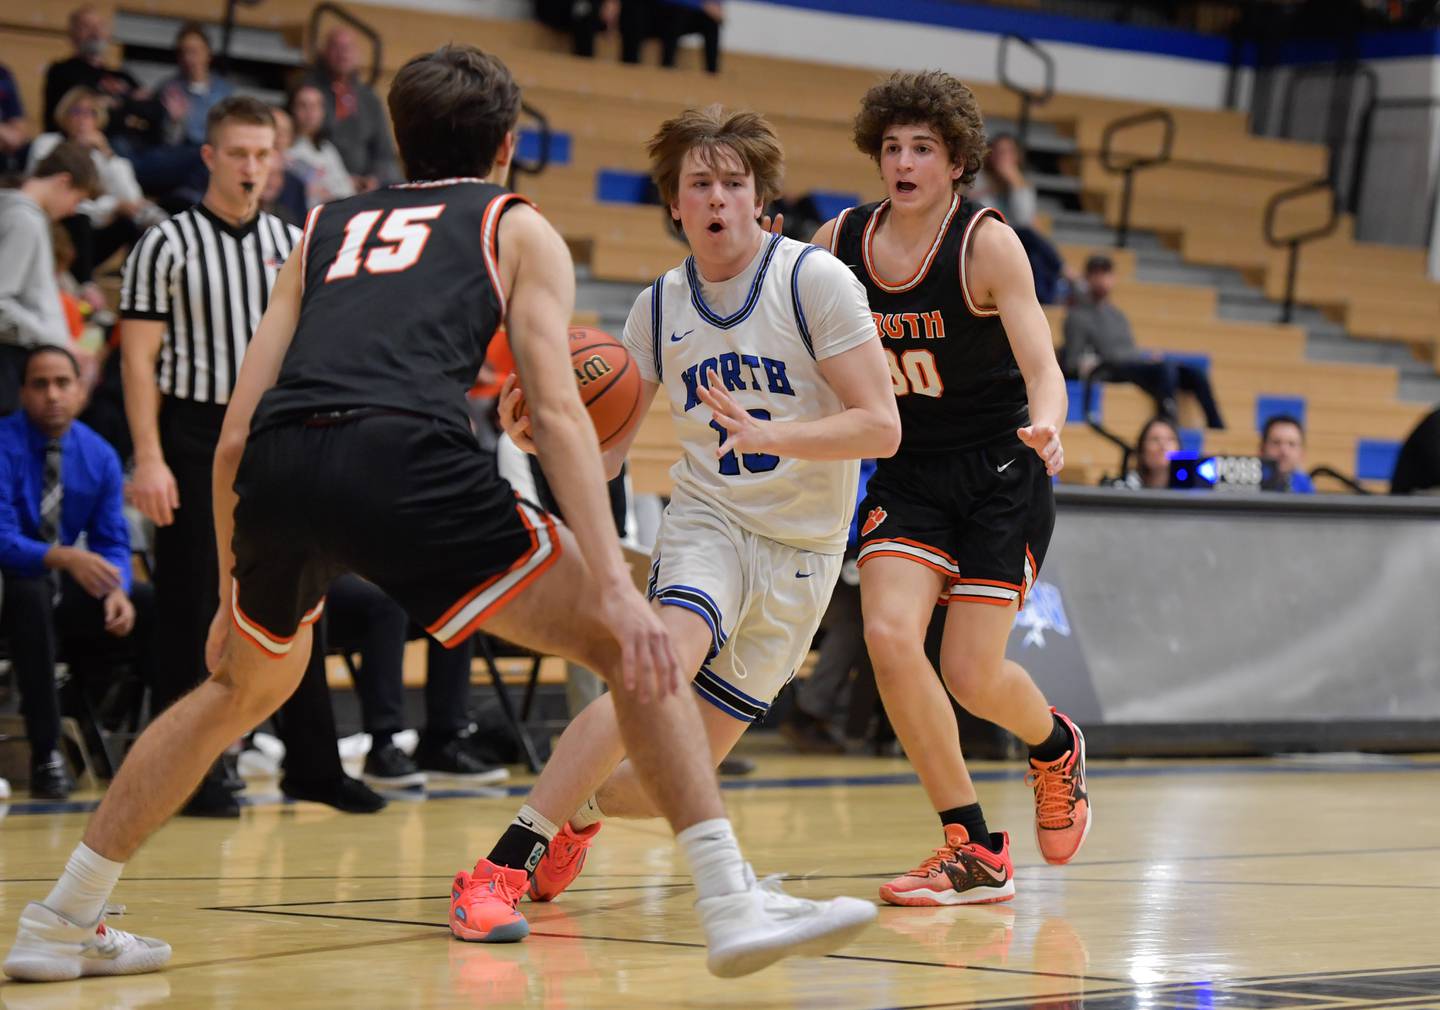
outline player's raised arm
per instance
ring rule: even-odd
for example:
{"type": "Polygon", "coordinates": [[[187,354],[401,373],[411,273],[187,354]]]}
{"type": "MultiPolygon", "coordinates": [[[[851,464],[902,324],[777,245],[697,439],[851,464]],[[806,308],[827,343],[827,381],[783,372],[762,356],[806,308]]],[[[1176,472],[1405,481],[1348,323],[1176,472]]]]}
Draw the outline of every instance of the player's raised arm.
{"type": "Polygon", "coordinates": [[[652,682],[662,695],[679,688],[678,666],[663,626],[636,590],[623,557],[610,508],[598,445],[574,378],[568,346],[568,325],[574,306],[573,265],[563,240],[535,210],[521,205],[507,212],[499,224],[500,270],[509,292],[505,324],[528,404],[531,434],[543,471],[602,591],[596,605],[607,611],[608,623],[622,647],[625,687],[647,697],[652,682]]]}
{"type": "Polygon", "coordinates": [[[986,300],[998,308],[1003,326],[1025,382],[1031,423],[1017,432],[1020,438],[1042,458],[1051,477],[1059,473],[1065,463],[1060,438],[1068,407],[1068,394],[1054,348],[1050,325],[1037,299],[1033,278],[1026,252],[1014,230],[1001,221],[981,219],[972,241],[969,268],[973,284],[986,300]]]}
{"type": "Polygon", "coordinates": [[[809,251],[798,270],[801,302],[810,323],[809,336],[822,376],[844,405],[840,412],[812,421],[766,421],[751,416],[725,389],[717,374],[711,372],[708,388],[700,388],[699,395],[730,435],[717,450],[720,457],[731,451],[764,453],[815,461],[889,457],[899,446],[901,427],[887,363],[862,286],[837,259],[822,251],[809,251]]]}

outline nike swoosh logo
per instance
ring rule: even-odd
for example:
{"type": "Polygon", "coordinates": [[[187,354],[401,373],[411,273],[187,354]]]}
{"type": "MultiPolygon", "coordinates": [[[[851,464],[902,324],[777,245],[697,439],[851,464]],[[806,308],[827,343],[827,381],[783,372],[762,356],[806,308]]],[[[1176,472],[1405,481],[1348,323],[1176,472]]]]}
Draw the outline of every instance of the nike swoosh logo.
{"type": "Polygon", "coordinates": [[[998,871],[983,861],[977,859],[977,863],[993,881],[999,884],[1005,883],[1008,878],[1008,872],[1002,867],[998,871]]]}
{"type": "Polygon", "coordinates": [[[1011,465],[1016,461],[1013,459],[1004,464],[997,467],[997,473],[1003,473],[1011,465]]]}
{"type": "Polygon", "coordinates": [[[797,571],[795,578],[800,579],[809,578],[814,573],[802,573],[797,571]]]}
{"type": "Polygon", "coordinates": [[[678,336],[672,331],[670,338],[670,342],[680,342],[685,337],[694,332],[693,328],[678,336]]]}

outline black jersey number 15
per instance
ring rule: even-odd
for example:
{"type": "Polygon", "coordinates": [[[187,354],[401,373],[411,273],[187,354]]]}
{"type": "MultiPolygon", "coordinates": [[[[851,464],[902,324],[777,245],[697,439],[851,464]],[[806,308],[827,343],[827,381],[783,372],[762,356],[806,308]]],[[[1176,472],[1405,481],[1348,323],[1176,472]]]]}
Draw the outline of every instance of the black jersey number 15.
{"type": "Polygon", "coordinates": [[[428,222],[437,219],[445,209],[444,203],[386,211],[374,210],[355,213],[345,225],[342,245],[325,277],[325,282],[356,277],[362,268],[368,274],[392,274],[408,270],[418,262],[431,234],[428,222]],[[373,231],[376,241],[370,242],[373,231]]]}

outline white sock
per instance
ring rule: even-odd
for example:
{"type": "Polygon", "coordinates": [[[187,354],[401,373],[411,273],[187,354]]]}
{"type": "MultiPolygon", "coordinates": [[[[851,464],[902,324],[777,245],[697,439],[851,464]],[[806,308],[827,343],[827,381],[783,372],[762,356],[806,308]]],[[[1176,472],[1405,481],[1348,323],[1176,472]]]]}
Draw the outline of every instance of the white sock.
{"type": "Polygon", "coordinates": [[[750,887],[745,864],[729,820],[724,818],[716,818],[695,824],[679,833],[676,838],[689,863],[699,897],[703,899],[745,891],[750,887]]]}
{"type": "Polygon", "coordinates": [[[97,920],[119,879],[125,864],[107,859],[99,855],[82,842],[74,850],[68,861],[64,872],[44,902],[47,907],[78,924],[85,925],[97,920]]]}
{"type": "Polygon", "coordinates": [[[558,831],[558,826],[546,818],[532,807],[527,804],[520,809],[512,823],[535,833],[543,836],[547,842],[551,842],[558,831]]]}
{"type": "Polygon", "coordinates": [[[575,815],[571,817],[569,823],[574,831],[582,831],[603,820],[605,816],[598,804],[596,795],[592,795],[575,815]]]}

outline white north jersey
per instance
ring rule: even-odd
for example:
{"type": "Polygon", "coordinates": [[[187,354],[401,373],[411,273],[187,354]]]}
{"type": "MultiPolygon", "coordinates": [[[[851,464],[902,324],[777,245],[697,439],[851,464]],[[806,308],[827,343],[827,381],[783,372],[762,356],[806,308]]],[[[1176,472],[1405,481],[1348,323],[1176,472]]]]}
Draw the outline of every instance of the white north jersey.
{"type": "Polygon", "coordinates": [[[663,385],[684,454],[670,472],[678,495],[689,494],[710,503],[742,528],[787,545],[821,553],[842,553],[856,504],[858,460],[816,462],[756,453],[715,455],[726,434],[696,392],[712,368],[739,404],[757,417],[779,421],[810,421],[840,412],[844,405],[822,376],[818,362],[878,338],[863,286],[845,266],[823,249],[779,236],[768,236],[753,262],[736,277],[718,284],[701,279],[693,257],[665,274],[638,297],[625,327],[624,342],[646,380],[663,385]]]}

